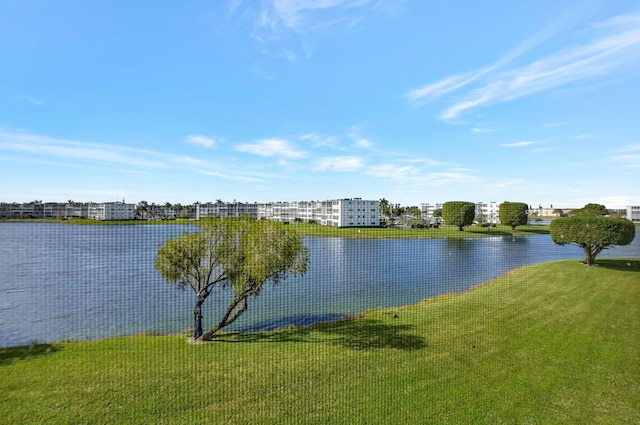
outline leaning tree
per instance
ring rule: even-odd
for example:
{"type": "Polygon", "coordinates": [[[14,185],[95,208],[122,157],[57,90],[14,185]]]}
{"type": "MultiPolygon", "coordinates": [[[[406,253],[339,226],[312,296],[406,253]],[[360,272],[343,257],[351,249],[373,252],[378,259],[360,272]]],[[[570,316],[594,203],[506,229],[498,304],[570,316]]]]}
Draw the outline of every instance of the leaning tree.
{"type": "Polygon", "coordinates": [[[560,218],[553,220],[550,225],[550,231],[552,239],[556,244],[561,245],[572,243],[582,247],[585,253],[585,259],[584,263],[588,265],[594,265],[596,256],[603,250],[613,245],[628,245],[634,239],[635,233],[635,225],[630,221],[625,219],[596,216],[580,215],[582,216],[560,218]]]}
{"type": "Polygon", "coordinates": [[[475,217],[475,205],[473,202],[457,201],[448,201],[443,204],[442,209],[442,216],[446,224],[458,226],[459,231],[463,231],[463,227],[472,224],[475,217]]]}
{"type": "Polygon", "coordinates": [[[508,202],[506,201],[499,205],[499,215],[500,223],[511,226],[511,230],[516,230],[516,226],[521,225],[526,225],[528,221],[528,204],[520,202],[508,202]]]}
{"type": "Polygon", "coordinates": [[[213,338],[218,331],[234,322],[248,307],[248,298],[259,294],[264,284],[268,282],[277,283],[290,274],[305,274],[309,250],[303,246],[301,236],[284,224],[263,220],[259,221],[246,219],[217,218],[201,222],[201,232],[190,233],[186,232],[174,239],[167,240],[157,253],[155,267],[167,282],[181,288],[189,287],[196,293],[193,338],[213,338]],[[203,330],[203,318],[202,305],[216,285],[233,289],[233,298],[218,324],[205,334],[203,330]]]}

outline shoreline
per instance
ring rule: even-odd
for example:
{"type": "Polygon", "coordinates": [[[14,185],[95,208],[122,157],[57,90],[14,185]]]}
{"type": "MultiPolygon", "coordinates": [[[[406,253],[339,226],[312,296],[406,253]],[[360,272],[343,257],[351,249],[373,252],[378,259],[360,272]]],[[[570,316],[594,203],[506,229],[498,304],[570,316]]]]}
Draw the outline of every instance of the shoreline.
{"type": "MultiPolygon", "coordinates": [[[[416,228],[390,227],[343,227],[339,228],[305,223],[291,223],[287,225],[304,236],[335,237],[365,239],[459,239],[485,237],[512,236],[527,236],[539,234],[549,234],[549,225],[530,224],[519,226],[515,231],[506,225],[499,225],[495,227],[468,226],[461,232],[456,226],[443,225],[438,228],[426,228],[422,229],[416,228]]],[[[185,225],[198,226],[199,221],[192,219],[164,220],[122,220],[100,221],[85,219],[4,219],[0,223],[48,223],[68,225],[95,226],[153,226],[157,225],[178,226],[185,225]]]]}

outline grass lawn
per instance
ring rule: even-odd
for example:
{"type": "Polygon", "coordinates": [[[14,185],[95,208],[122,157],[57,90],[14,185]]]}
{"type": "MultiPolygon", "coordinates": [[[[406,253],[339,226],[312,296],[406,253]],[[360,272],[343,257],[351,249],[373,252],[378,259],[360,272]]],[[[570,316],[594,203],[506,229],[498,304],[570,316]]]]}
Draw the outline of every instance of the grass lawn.
{"type": "Polygon", "coordinates": [[[496,227],[489,227],[471,226],[465,227],[463,231],[459,231],[457,226],[449,226],[445,225],[432,229],[402,228],[396,228],[392,227],[386,228],[375,227],[369,228],[354,228],[350,227],[340,228],[319,225],[300,223],[291,223],[290,226],[296,229],[302,234],[307,235],[331,237],[358,238],[468,238],[494,236],[529,235],[540,234],[549,234],[549,225],[532,225],[518,226],[514,232],[510,226],[499,225],[496,227]]]}
{"type": "MultiPolygon", "coordinates": [[[[307,223],[290,223],[290,226],[304,235],[331,237],[356,238],[468,238],[493,236],[549,234],[549,225],[532,225],[518,226],[515,231],[509,226],[500,225],[493,227],[467,226],[460,232],[457,227],[444,225],[436,229],[390,228],[375,227],[359,228],[349,227],[339,228],[307,223]]],[[[111,220],[101,221],[86,219],[12,219],[8,220],[0,220],[0,222],[24,223],[28,222],[51,223],[83,225],[197,225],[198,221],[187,219],[165,220],[111,220]]]]}
{"type": "Polygon", "coordinates": [[[225,334],[220,341],[196,345],[187,344],[184,336],[140,336],[0,349],[0,417],[3,424],[110,423],[311,424],[640,424],[640,260],[599,260],[600,267],[586,267],[574,259],[524,267],[464,294],[440,296],[411,306],[371,311],[352,321],[294,329],[241,335],[225,334]]]}

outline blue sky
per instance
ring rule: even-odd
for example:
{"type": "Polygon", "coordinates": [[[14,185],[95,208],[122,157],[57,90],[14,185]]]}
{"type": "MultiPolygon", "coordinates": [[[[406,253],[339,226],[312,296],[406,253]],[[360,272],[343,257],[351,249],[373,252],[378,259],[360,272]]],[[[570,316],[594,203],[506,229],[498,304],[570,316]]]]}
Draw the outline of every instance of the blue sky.
{"type": "Polygon", "coordinates": [[[184,203],[215,201],[294,201],[357,197],[389,200],[406,206],[455,200],[478,201],[523,201],[535,206],[576,207],[595,201],[613,209],[640,202],[640,4],[636,1],[550,1],[296,0],[136,1],[0,1],[0,201],[137,201],[184,203]]]}

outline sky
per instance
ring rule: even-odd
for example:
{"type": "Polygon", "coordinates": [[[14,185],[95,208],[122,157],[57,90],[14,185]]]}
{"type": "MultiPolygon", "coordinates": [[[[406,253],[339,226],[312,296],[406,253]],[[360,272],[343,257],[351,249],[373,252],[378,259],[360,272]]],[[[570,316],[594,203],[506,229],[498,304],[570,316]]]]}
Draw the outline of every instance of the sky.
{"type": "Polygon", "coordinates": [[[635,0],[552,1],[366,0],[275,0],[155,1],[0,0],[0,202],[125,201],[187,204],[219,200],[249,202],[306,201],[344,198],[383,199],[406,206],[457,200],[477,202],[525,202],[535,207],[575,208],[594,201],[611,209],[640,204],[640,4],[635,0]]]}

